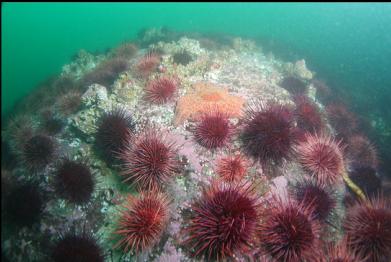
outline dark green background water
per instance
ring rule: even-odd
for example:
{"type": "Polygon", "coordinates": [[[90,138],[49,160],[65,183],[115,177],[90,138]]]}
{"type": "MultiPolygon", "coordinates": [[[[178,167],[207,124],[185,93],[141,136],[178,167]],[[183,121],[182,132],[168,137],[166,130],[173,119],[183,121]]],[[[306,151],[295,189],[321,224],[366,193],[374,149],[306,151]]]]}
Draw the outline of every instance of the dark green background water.
{"type": "MultiPolygon", "coordinates": [[[[310,69],[317,71],[320,78],[325,79],[330,86],[344,94],[357,113],[384,118],[391,127],[391,111],[389,105],[391,101],[391,5],[386,3],[378,4],[337,4],[322,4],[232,3],[215,4],[199,3],[186,4],[184,3],[152,4],[136,3],[98,3],[94,4],[80,3],[65,4],[61,3],[48,4],[44,3],[34,4],[2,4],[2,116],[11,111],[12,105],[20,98],[28,93],[40,82],[52,74],[59,73],[63,65],[81,48],[91,51],[102,51],[117,44],[123,40],[135,38],[139,30],[146,27],[167,26],[174,30],[184,31],[217,32],[253,38],[289,59],[305,58],[310,69]]],[[[381,141],[391,141],[388,136],[381,141]]]]}

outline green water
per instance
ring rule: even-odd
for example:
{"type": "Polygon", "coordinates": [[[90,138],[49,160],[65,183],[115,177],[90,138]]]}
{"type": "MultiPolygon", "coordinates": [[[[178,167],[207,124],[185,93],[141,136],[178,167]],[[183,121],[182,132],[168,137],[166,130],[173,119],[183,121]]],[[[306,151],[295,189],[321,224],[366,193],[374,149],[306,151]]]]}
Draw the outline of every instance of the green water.
{"type": "Polygon", "coordinates": [[[354,97],[358,92],[372,95],[371,107],[382,101],[390,100],[389,83],[391,83],[390,65],[391,49],[391,5],[387,4],[278,4],[274,3],[260,4],[249,4],[233,3],[217,4],[195,3],[190,4],[180,3],[156,4],[130,3],[92,4],[80,3],[66,4],[62,3],[52,4],[41,3],[37,4],[2,4],[2,11],[2,115],[10,110],[13,104],[51,74],[58,73],[63,65],[81,48],[91,51],[102,51],[117,44],[122,40],[134,38],[139,30],[146,27],[167,26],[173,30],[227,33],[281,43],[301,57],[306,58],[308,64],[322,76],[340,88],[348,88],[354,97]]]}

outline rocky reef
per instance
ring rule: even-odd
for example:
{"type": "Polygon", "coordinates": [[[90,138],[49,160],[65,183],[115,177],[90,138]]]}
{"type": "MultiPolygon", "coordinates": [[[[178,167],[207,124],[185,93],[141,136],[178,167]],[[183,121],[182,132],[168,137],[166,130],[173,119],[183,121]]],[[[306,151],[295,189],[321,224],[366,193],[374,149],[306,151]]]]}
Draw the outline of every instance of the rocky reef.
{"type": "Polygon", "coordinates": [[[328,261],[386,261],[391,258],[391,217],[390,202],[380,194],[383,184],[376,171],[378,160],[375,146],[357,128],[355,117],[345,105],[337,104],[329,91],[327,101],[322,100],[326,85],[321,86],[304,60],[285,62],[262,52],[262,48],[250,39],[226,37],[222,43],[201,34],[188,36],[164,29],[144,30],[137,41],[122,44],[105,54],[94,55],[82,50],[54,81],[29,96],[19,112],[2,130],[2,184],[2,256],[9,261],[107,261],[328,261]]]}

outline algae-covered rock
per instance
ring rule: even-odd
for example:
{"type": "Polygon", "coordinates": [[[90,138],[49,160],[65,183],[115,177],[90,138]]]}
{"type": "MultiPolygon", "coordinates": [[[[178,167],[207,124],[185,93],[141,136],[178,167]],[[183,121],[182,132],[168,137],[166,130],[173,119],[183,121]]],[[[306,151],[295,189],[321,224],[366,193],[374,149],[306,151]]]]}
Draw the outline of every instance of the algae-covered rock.
{"type": "Polygon", "coordinates": [[[294,66],[294,74],[300,78],[304,80],[311,80],[313,77],[313,73],[306,67],[306,63],[304,59],[297,61],[294,66]]]}
{"type": "Polygon", "coordinates": [[[69,64],[64,65],[62,69],[62,75],[66,75],[71,76],[76,79],[78,79],[82,77],[85,73],[90,71],[96,67],[101,61],[103,61],[104,57],[103,55],[97,56],[95,56],[82,49],[78,52],[73,61],[69,64]]]}
{"type": "Polygon", "coordinates": [[[98,105],[107,101],[108,97],[107,91],[106,87],[103,86],[98,84],[92,84],[88,89],[82,96],[82,103],[86,106],[88,107],[93,106],[98,106],[98,105]]]}
{"type": "Polygon", "coordinates": [[[71,126],[77,129],[88,143],[93,141],[92,135],[95,133],[96,123],[103,112],[110,110],[112,106],[110,101],[108,97],[107,91],[105,87],[98,84],[92,84],[88,89],[82,96],[82,104],[85,109],[79,111],[76,115],[71,118],[71,126]]]}

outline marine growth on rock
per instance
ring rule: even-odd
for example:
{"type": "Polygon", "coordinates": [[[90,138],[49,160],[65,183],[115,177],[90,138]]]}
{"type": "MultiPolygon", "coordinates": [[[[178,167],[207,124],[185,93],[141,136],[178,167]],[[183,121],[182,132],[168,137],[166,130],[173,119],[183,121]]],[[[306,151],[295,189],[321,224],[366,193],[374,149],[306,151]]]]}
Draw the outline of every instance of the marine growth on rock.
{"type": "Polygon", "coordinates": [[[391,261],[390,207],[385,197],[377,199],[387,184],[382,175],[380,156],[363,130],[358,130],[359,118],[333,93],[334,89],[313,78],[315,74],[307,67],[313,62],[301,60],[288,62],[264,53],[257,41],[228,35],[175,32],[165,27],[142,31],[137,38],[109,48],[106,53],[92,53],[82,50],[62,69],[61,74],[51,78],[21,101],[2,131],[2,215],[5,219],[2,223],[2,258],[11,261],[154,261],[328,261],[391,261]],[[342,199],[352,198],[353,206],[343,205],[342,199]]]}

